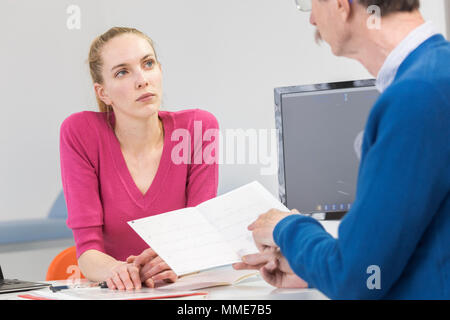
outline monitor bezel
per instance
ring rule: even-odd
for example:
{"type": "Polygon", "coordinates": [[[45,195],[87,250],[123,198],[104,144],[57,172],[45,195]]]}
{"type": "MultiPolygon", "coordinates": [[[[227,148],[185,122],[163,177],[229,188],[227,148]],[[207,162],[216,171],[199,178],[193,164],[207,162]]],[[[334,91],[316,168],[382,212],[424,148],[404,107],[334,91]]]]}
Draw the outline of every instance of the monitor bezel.
{"type": "Polygon", "coordinates": [[[281,87],[274,88],[275,116],[275,126],[277,134],[278,148],[278,192],[279,200],[287,207],[287,200],[286,179],[284,149],[285,151],[283,131],[283,118],[282,116],[283,112],[282,99],[284,95],[303,93],[344,89],[363,88],[376,88],[376,79],[363,79],[358,80],[335,82],[302,85],[281,87]]]}

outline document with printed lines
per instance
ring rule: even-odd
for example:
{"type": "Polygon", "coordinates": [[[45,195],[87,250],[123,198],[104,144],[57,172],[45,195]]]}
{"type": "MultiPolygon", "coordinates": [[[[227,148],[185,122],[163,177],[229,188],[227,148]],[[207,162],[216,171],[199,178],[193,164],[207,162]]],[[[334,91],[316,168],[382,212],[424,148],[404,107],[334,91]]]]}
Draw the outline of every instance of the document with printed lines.
{"type": "Polygon", "coordinates": [[[215,267],[226,265],[240,261],[243,255],[258,252],[252,238],[252,233],[246,228],[261,214],[273,208],[285,211],[290,211],[258,182],[254,181],[225,194],[204,202],[197,206],[186,208],[127,222],[133,229],[171,268],[179,276],[215,267]]]}

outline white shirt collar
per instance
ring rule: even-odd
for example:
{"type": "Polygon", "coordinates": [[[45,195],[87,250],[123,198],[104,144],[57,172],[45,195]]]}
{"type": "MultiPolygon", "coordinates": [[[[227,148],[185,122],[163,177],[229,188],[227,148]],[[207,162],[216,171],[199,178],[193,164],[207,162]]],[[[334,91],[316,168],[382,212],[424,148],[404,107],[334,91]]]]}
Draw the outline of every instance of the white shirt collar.
{"type": "Polygon", "coordinates": [[[426,22],[412,31],[406,38],[402,40],[398,46],[389,54],[378,74],[376,81],[376,86],[379,91],[382,92],[388,88],[394,80],[399,67],[409,54],[420,46],[420,45],[431,37],[439,33],[432,22],[426,22]]]}

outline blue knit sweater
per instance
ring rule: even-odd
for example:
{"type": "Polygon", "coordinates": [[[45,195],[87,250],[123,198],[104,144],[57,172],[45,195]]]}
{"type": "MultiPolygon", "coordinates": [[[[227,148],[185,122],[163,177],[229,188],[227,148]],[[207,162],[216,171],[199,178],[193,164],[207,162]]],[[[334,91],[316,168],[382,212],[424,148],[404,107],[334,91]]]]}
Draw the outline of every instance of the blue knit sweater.
{"type": "Polygon", "coordinates": [[[354,205],[341,222],[338,232],[338,239],[332,238],[315,219],[298,215],[289,216],[278,223],[273,234],[275,241],[297,275],[332,299],[450,299],[450,44],[440,35],[435,35],[426,41],[410,54],[401,65],[393,83],[380,97],[371,111],[366,126],[354,205]]]}

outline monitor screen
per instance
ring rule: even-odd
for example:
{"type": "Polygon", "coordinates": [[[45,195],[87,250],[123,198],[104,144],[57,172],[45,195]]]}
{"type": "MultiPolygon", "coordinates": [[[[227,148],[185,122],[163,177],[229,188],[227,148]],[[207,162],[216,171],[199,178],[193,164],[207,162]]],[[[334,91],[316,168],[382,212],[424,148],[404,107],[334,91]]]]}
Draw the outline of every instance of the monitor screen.
{"type": "Polygon", "coordinates": [[[295,208],[303,213],[322,212],[345,212],[351,209],[354,200],[359,166],[362,140],[364,129],[370,110],[379,96],[374,80],[354,81],[279,88],[275,88],[275,107],[276,125],[279,141],[278,147],[279,169],[278,175],[280,200],[290,209],[295,208]]]}

